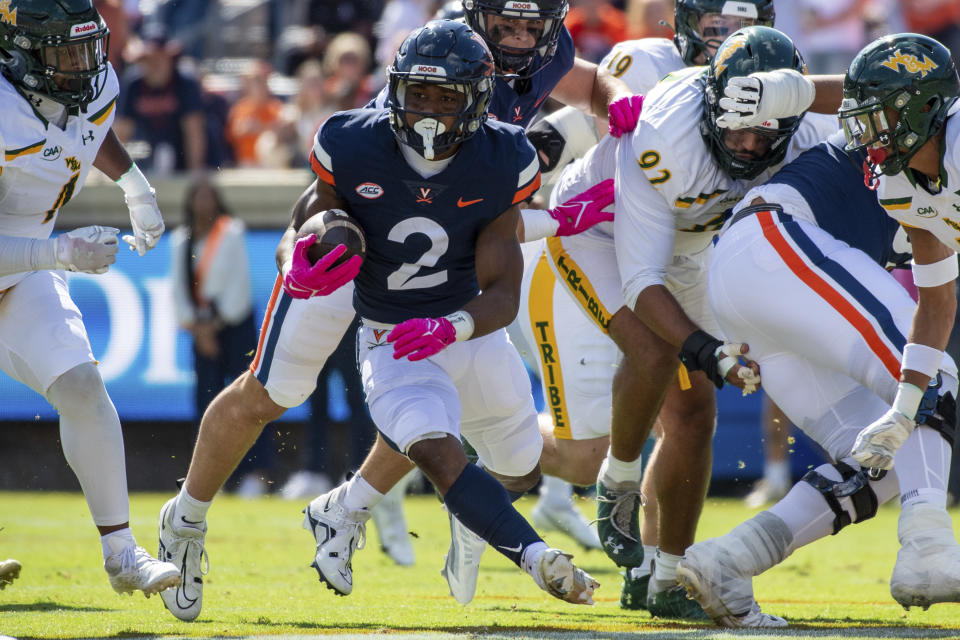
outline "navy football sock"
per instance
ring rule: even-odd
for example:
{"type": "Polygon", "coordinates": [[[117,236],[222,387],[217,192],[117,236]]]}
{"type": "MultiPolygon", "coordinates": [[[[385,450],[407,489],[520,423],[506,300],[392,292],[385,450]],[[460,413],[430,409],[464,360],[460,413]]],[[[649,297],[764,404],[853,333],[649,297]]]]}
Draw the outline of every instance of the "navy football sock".
{"type": "Polygon", "coordinates": [[[494,548],[519,566],[523,550],[529,545],[542,540],[525,519],[514,509],[504,488],[497,480],[474,464],[468,464],[444,496],[445,507],[465,526],[484,539],[494,548]]]}

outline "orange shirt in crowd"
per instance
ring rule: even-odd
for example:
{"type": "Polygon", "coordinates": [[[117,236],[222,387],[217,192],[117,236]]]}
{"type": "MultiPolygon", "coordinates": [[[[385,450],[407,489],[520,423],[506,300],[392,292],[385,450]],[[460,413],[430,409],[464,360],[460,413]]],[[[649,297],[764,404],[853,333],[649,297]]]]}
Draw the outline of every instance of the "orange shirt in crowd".
{"type": "Polygon", "coordinates": [[[627,22],[626,15],[620,10],[608,4],[604,3],[591,12],[585,11],[580,7],[571,8],[564,22],[572,37],[578,52],[588,60],[598,60],[610,50],[615,44],[628,38],[627,22]]]}
{"type": "Polygon", "coordinates": [[[283,104],[282,100],[271,98],[264,102],[256,102],[249,99],[241,98],[231,108],[228,115],[226,137],[234,152],[235,160],[239,166],[249,166],[258,164],[255,146],[260,134],[271,129],[278,123],[283,104]]]}
{"type": "Polygon", "coordinates": [[[960,24],[960,0],[901,0],[901,6],[909,31],[923,34],[937,33],[952,24],[960,24]]]}

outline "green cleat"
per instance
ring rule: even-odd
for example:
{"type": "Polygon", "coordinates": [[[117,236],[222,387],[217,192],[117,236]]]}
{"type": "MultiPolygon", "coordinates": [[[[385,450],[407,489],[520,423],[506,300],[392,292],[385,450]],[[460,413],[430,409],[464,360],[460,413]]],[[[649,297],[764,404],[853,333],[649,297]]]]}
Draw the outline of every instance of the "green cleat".
{"type": "Polygon", "coordinates": [[[620,600],[620,607],[624,609],[635,610],[646,610],[647,606],[648,586],[650,578],[650,573],[646,573],[640,576],[634,577],[633,573],[641,568],[637,567],[635,568],[627,568],[624,577],[620,600]]]}
{"type": "Polygon", "coordinates": [[[643,562],[643,548],[640,537],[639,526],[639,511],[644,501],[638,482],[626,482],[615,485],[605,483],[601,478],[597,484],[597,522],[599,537],[605,553],[616,565],[627,568],[641,566],[643,562]]]}
{"type": "Polygon", "coordinates": [[[647,593],[646,607],[652,616],[663,618],[694,620],[706,620],[710,619],[697,601],[689,598],[684,588],[678,585],[674,585],[664,590],[654,593],[647,593]]]}

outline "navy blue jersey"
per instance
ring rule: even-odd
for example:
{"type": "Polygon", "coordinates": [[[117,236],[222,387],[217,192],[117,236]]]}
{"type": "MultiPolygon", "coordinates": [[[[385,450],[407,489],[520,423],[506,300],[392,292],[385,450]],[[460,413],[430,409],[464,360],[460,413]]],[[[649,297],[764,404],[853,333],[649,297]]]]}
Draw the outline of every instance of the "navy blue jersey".
{"type": "Polygon", "coordinates": [[[516,81],[513,87],[501,77],[497,78],[488,110],[491,118],[526,128],[557,84],[574,66],[575,51],[573,41],[565,26],[561,31],[555,55],[545,67],[526,81],[516,81]]]}
{"type": "MultiPolygon", "coordinates": [[[[519,83],[520,93],[501,77],[497,77],[488,109],[489,118],[525,128],[538,112],[541,105],[553,90],[558,82],[573,68],[575,55],[573,40],[565,26],[560,34],[556,53],[547,65],[530,79],[519,83]]],[[[366,106],[370,108],[385,108],[388,103],[388,88],[386,87],[366,106]]]]}
{"type": "Polygon", "coordinates": [[[310,161],[319,179],[331,185],[366,232],[367,254],[355,284],[354,307],[363,318],[392,325],[414,317],[436,317],[455,312],[480,292],[475,267],[476,239],[485,226],[513,206],[533,194],[540,184],[539,159],[521,129],[496,122],[486,122],[472,137],[462,143],[455,157],[443,171],[427,179],[412,169],[403,156],[388,121],[389,110],[358,109],[336,113],[319,128],[310,161]]]}
{"type": "Polygon", "coordinates": [[[864,252],[883,267],[894,254],[892,243],[899,225],[879,204],[876,193],[865,186],[862,167],[864,153],[844,150],[846,142],[843,132],[838,132],[805,152],[784,167],[770,179],[769,183],[787,184],[797,190],[810,206],[818,225],[835,237],[864,252]]]}

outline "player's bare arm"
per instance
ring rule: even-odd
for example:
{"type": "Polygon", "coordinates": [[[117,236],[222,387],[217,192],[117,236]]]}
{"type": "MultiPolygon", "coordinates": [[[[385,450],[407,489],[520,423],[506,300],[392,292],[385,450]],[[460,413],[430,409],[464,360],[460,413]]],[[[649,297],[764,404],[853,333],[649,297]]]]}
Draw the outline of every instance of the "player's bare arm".
{"type": "Polygon", "coordinates": [[[520,214],[518,205],[514,205],[486,226],[477,239],[475,263],[481,293],[462,308],[473,318],[474,326],[473,336],[485,335],[510,324],[518,312],[523,268],[523,259],[516,233],[516,229],[520,214]]]}
{"type": "Polygon", "coordinates": [[[576,107],[597,117],[606,120],[608,116],[607,112],[609,104],[619,98],[632,95],[627,85],[612,75],[608,70],[576,57],[573,67],[560,81],[551,93],[552,97],[570,106],[576,107]]]}
{"type": "Polygon", "coordinates": [[[116,181],[131,168],[133,161],[112,129],[105,137],[103,142],[94,161],[94,166],[105,174],[112,180],[116,181]]]}
{"type": "MultiPolygon", "coordinates": [[[[910,238],[914,259],[915,280],[918,273],[924,273],[924,266],[928,270],[942,269],[943,277],[933,279],[929,281],[933,286],[918,285],[918,295],[919,299],[908,342],[927,346],[940,351],[945,349],[953,326],[956,310],[955,277],[949,278],[950,273],[955,274],[957,257],[955,252],[944,244],[929,231],[917,228],[908,228],[907,233],[910,238]],[[938,284],[933,284],[940,280],[947,280],[938,284]]],[[[930,381],[930,377],[915,370],[903,368],[901,380],[924,390],[930,381]]],[[[921,275],[920,283],[924,282],[921,275]]]]}

